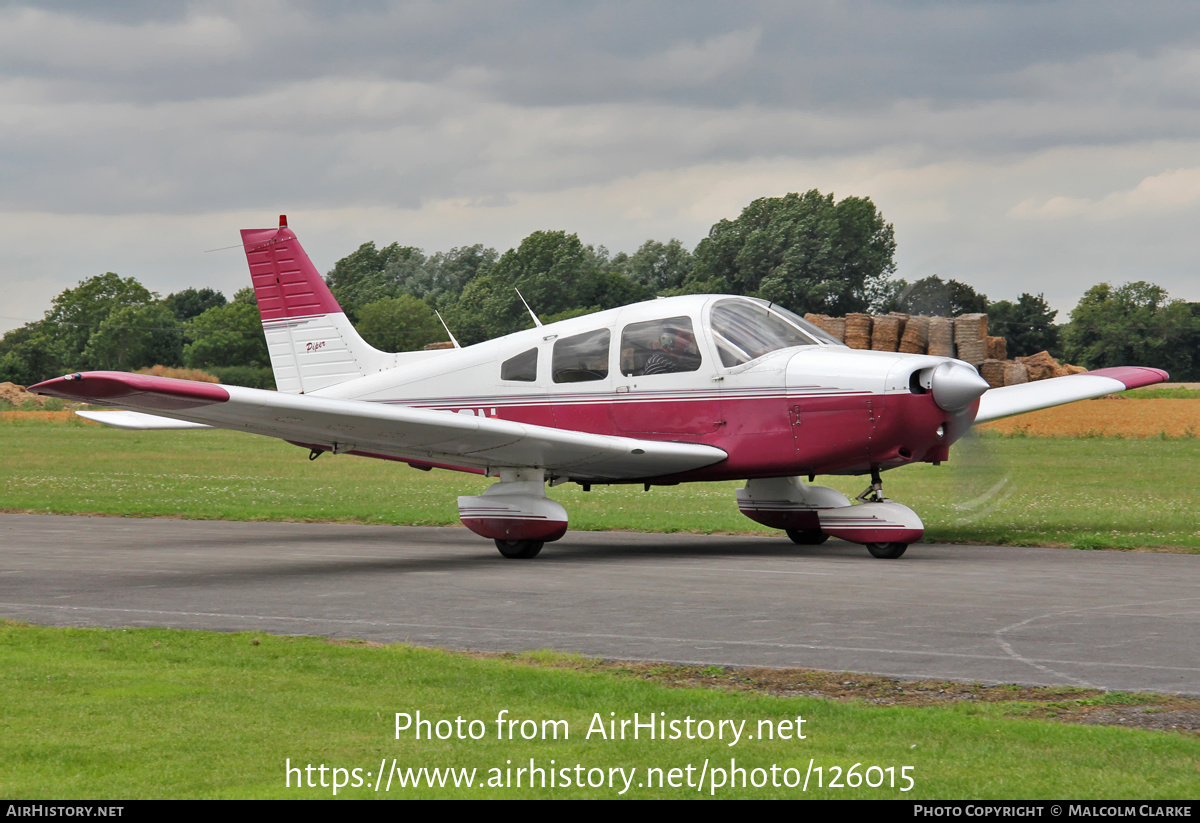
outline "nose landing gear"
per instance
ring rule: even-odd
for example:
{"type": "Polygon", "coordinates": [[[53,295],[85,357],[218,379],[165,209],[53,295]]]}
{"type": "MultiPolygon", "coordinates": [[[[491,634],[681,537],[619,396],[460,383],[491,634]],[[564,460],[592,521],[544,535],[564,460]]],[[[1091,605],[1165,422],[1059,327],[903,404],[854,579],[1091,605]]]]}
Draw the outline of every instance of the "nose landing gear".
{"type": "Polygon", "coordinates": [[[870,486],[852,503],[846,496],[831,488],[806,484],[800,477],[756,479],[747,482],[746,487],[737,491],[739,509],[747,517],[771,527],[785,530],[791,540],[799,545],[818,545],[831,536],[865,545],[874,558],[896,559],[904,554],[908,545],[921,539],[924,533],[923,523],[912,509],[884,497],[879,469],[873,466],[870,486]]]}

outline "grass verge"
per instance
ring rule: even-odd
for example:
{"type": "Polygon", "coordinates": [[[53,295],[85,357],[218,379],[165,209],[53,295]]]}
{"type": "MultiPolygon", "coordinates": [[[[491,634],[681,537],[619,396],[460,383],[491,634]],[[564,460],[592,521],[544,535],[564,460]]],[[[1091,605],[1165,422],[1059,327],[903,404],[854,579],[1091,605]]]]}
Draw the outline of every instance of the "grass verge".
{"type": "MultiPolygon", "coordinates": [[[[1186,735],[1105,727],[1068,725],[1029,718],[1028,701],[958,700],[935,706],[876,705],[804,695],[776,696],[756,691],[667,686],[656,680],[681,676],[679,667],[655,674],[638,668],[541,654],[517,660],[312,638],[164,630],[47,629],[7,623],[0,626],[0,672],[5,698],[1,794],[11,798],[332,797],[332,785],[295,788],[286,788],[287,767],[318,766],[346,769],[345,780],[390,769],[474,769],[475,787],[400,788],[395,775],[389,797],[616,797],[629,775],[628,797],[799,797],[802,790],[770,783],[811,776],[806,796],[843,798],[1188,798],[1200,793],[1200,740],[1186,735]],[[681,722],[679,740],[621,739],[600,737],[596,724],[635,716],[681,722]],[[604,785],[545,788],[512,785],[530,761],[558,777],[604,785]],[[411,731],[396,732],[396,712],[419,712],[453,737],[417,740],[411,731]],[[845,785],[854,764],[884,786],[828,786],[836,772],[845,785]],[[498,739],[496,717],[507,710],[516,739],[498,739]],[[702,720],[724,729],[724,739],[701,740],[702,720]],[[767,785],[742,788],[735,767],[767,785]],[[900,792],[902,767],[913,777],[912,790],[900,792]],[[458,739],[452,725],[469,737],[473,719],[480,739],[458,739]],[[732,746],[731,730],[744,721],[741,738],[732,746]],[[809,764],[823,769],[820,789],[809,764]],[[720,768],[727,785],[712,787],[720,768]],[[887,768],[894,769],[896,787],[888,786],[887,768]],[[643,786],[661,774],[664,786],[643,786]]],[[[338,797],[385,796],[370,786],[340,788],[338,797]]],[[[709,666],[695,676],[715,678],[723,673],[709,666]]],[[[1060,694],[1060,702],[1087,699],[1060,694]]]]}

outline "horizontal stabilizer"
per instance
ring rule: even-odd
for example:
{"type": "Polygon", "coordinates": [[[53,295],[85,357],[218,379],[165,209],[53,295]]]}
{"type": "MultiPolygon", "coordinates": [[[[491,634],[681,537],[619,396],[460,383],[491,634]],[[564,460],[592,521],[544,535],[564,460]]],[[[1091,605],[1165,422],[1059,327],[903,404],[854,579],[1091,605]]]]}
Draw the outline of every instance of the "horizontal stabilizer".
{"type": "Polygon", "coordinates": [[[1168,373],[1159,369],[1144,367],[1114,367],[1078,374],[992,389],[982,395],[975,421],[980,423],[1086,399],[1093,398],[1168,381],[1168,373]]]}
{"type": "Polygon", "coordinates": [[[127,430],[173,430],[206,429],[212,427],[204,424],[162,417],[161,416],[129,411],[77,411],[76,414],[83,418],[115,428],[127,430]]]}

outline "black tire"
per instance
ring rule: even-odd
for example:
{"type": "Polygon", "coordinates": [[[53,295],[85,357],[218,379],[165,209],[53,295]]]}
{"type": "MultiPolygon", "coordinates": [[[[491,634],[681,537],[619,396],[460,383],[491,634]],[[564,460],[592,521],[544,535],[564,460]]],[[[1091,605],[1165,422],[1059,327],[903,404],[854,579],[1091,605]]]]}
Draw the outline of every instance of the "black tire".
{"type": "Polygon", "coordinates": [[[884,559],[895,559],[901,557],[905,552],[909,544],[899,543],[868,543],[866,546],[873,557],[884,559]]]}
{"type": "Polygon", "coordinates": [[[822,544],[828,540],[829,535],[818,529],[787,529],[786,532],[788,537],[797,545],[818,545],[822,544]]]}
{"type": "Polygon", "coordinates": [[[505,557],[511,559],[531,559],[537,556],[543,548],[544,541],[530,540],[506,540],[496,539],[495,543],[500,553],[505,557]]]}

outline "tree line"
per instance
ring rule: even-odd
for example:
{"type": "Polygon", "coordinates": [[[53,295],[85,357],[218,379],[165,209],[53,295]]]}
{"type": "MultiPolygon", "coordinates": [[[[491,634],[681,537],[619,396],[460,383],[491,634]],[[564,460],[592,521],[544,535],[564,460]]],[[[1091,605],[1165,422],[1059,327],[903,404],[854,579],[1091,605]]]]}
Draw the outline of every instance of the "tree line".
{"type": "MultiPolygon", "coordinates": [[[[697,293],[728,293],[763,297],[799,313],[900,312],[944,316],[986,311],[991,332],[1007,338],[1010,357],[1045,351],[1089,369],[1129,363],[1167,368],[1179,380],[1200,380],[1200,304],[1171,299],[1165,290],[1149,283],[1099,284],[1088,290],[1066,323],[1059,325],[1042,295],[1021,294],[1016,301],[993,301],[966,284],[933,276],[910,282],[895,276],[893,229],[868,198],[848,197],[841,201],[815,190],[753,201],[736,219],[719,221],[692,251],[678,240],[648,240],[632,254],[584,244],[575,233],[537,230],[504,254],[479,244],[427,255],[421,248],[393,243],[380,249],[371,241],[335,263],[325,280],[366,341],[385,351],[414,350],[447,337],[434,312],[439,312],[460,342],[466,346],[532,326],[523,298],[545,323],[660,296],[697,293]]],[[[160,298],[136,281],[110,272],[87,280],[57,296],[44,318],[8,332],[0,341],[0,380],[26,385],[71,371],[90,369],[133,370],[154,365],[200,368],[231,384],[273,387],[269,361],[252,289],[241,289],[231,301],[210,288],[191,288],[160,298]]]]}

